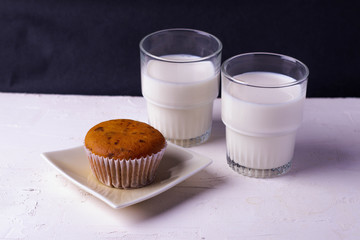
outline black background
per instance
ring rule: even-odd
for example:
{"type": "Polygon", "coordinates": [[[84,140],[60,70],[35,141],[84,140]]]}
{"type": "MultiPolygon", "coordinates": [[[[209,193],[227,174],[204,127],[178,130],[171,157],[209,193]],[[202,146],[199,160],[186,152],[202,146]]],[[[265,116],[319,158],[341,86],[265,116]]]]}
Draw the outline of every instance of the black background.
{"type": "Polygon", "coordinates": [[[241,53],[257,51],[276,52],[294,57],[305,63],[310,69],[307,97],[360,97],[360,46],[360,7],[356,1],[300,1],[296,0],[282,1],[198,1],[194,0],[172,1],[28,1],[10,0],[0,2],[0,91],[7,92],[112,95],[124,95],[141,96],[139,46],[140,40],[149,33],[166,28],[191,28],[206,31],[218,37],[223,43],[223,60],[241,53]]]}

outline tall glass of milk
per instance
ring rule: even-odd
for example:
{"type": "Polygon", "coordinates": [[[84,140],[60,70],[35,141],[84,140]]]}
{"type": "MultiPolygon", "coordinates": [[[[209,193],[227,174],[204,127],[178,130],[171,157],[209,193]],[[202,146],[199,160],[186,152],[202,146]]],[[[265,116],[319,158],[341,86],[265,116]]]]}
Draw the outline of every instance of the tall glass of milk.
{"type": "Polygon", "coordinates": [[[148,118],[149,124],[158,129],[164,135],[167,140],[184,147],[188,147],[200,144],[208,140],[211,133],[213,104],[214,99],[218,96],[219,88],[222,44],[215,36],[201,31],[189,29],[168,29],[153,33],[144,37],[140,43],[141,71],[141,79],[142,93],[147,103],[148,118]]]}
{"type": "Polygon", "coordinates": [[[258,52],[238,55],[225,61],[222,66],[222,120],[226,127],[227,162],[230,167],[239,173],[247,176],[263,178],[281,175],[289,171],[294,152],[295,140],[297,129],[301,126],[303,108],[306,92],[307,80],[309,72],[307,67],[301,62],[291,57],[278,54],[258,52]]]}

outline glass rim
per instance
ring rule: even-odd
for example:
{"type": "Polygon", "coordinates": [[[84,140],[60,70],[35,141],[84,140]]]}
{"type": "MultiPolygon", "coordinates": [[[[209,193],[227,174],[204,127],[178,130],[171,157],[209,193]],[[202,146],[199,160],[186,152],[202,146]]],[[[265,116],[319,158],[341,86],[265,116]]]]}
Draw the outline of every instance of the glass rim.
{"type": "Polygon", "coordinates": [[[211,34],[204,31],[194,29],[186,28],[168,28],[170,29],[165,29],[153,32],[143,37],[139,44],[140,50],[145,54],[157,60],[166,62],[179,63],[183,63],[200,62],[211,58],[219,54],[222,50],[222,44],[220,40],[215,36],[211,34]],[[180,60],[164,58],[153,54],[148,51],[144,49],[143,44],[148,38],[157,34],[164,32],[172,32],[170,31],[175,32],[180,31],[184,31],[196,33],[198,34],[207,36],[214,39],[218,45],[218,47],[216,51],[215,51],[211,54],[204,57],[195,58],[195,59],[180,60]]]}
{"type": "Polygon", "coordinates": [[[295,58],[285,55],[276,53],[266,52],[248,52],[250,53],[245,53],[236,55],[224,61],[221,67],[221,73],[225,75],[226,78],[233,82],[246,86],[260,88],[279,88],[288,87],[300,84],[305,81],[307,81],[309,74],[309,70],[307,66],[302,62],[295,58]],[[235,77],[229,75],[225,68],[228,64],[231,61],[236,58],[243,57],[243,56],[247,56],[249,55],[264,55],[276,57],[281,57],[279,58],[284,59],[295,63],[299,63],[305,69],[305,73],[303,77],[299,80],[295,79],[295,81],[289,83],[281,84],[274,86],[264,86],[253,84],[248,83],[234,78],[235,77]]]}

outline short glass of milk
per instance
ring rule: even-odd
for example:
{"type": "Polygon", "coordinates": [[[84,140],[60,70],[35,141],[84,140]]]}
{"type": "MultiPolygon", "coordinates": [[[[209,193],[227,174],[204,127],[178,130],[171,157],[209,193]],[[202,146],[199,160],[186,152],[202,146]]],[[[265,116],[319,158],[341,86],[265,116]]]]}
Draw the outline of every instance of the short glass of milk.
{"type": "Polygon", "coordinates": [[[158,129],[164,135],[166,139],[178,145],[185,147],[189,147],[203,143],[210,137],[212,124],[213,101],[219,94],[221,58],[222,44],[216,37],[208,33],[191,29],[168,29],[152,33],[144,37],[140,43],[141,71],[141,80],[142,94],[146,100],[147,104],[148,118],[149,124],[158,129]]]}
{"type": "Polygon", "coordinates": [[[262,178],[277,176],[284,174],[290,170],[294,151],[296,133],[302,122],[303,107],[306,94],[306,89],[309,70],[303,63],[291,57],[279,54],[257,52],[238,55],[226,60],[221,67],[222,77],[222,120],[226,127],[227,164],[238,173],[248,176],[262,178]]]}

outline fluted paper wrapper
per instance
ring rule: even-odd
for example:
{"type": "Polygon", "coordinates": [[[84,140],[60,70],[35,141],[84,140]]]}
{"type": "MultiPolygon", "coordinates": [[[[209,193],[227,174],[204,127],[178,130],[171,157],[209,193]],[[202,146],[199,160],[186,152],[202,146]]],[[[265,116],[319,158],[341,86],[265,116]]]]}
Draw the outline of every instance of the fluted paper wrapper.
{"type": "Polygon", "coordinates": [[[155,154],[145,157],[134,159],[113,159],[105,157],[99,156],[91,152],[85,147],[91,167],[93,173],[99,181],[105,185],[110,187],[126,189],[131,188],[139,188],[145,186],[149,184],[155,179],[156,171],[164,154],[166,147],[166,145],[162,150],[155,154]]]}

